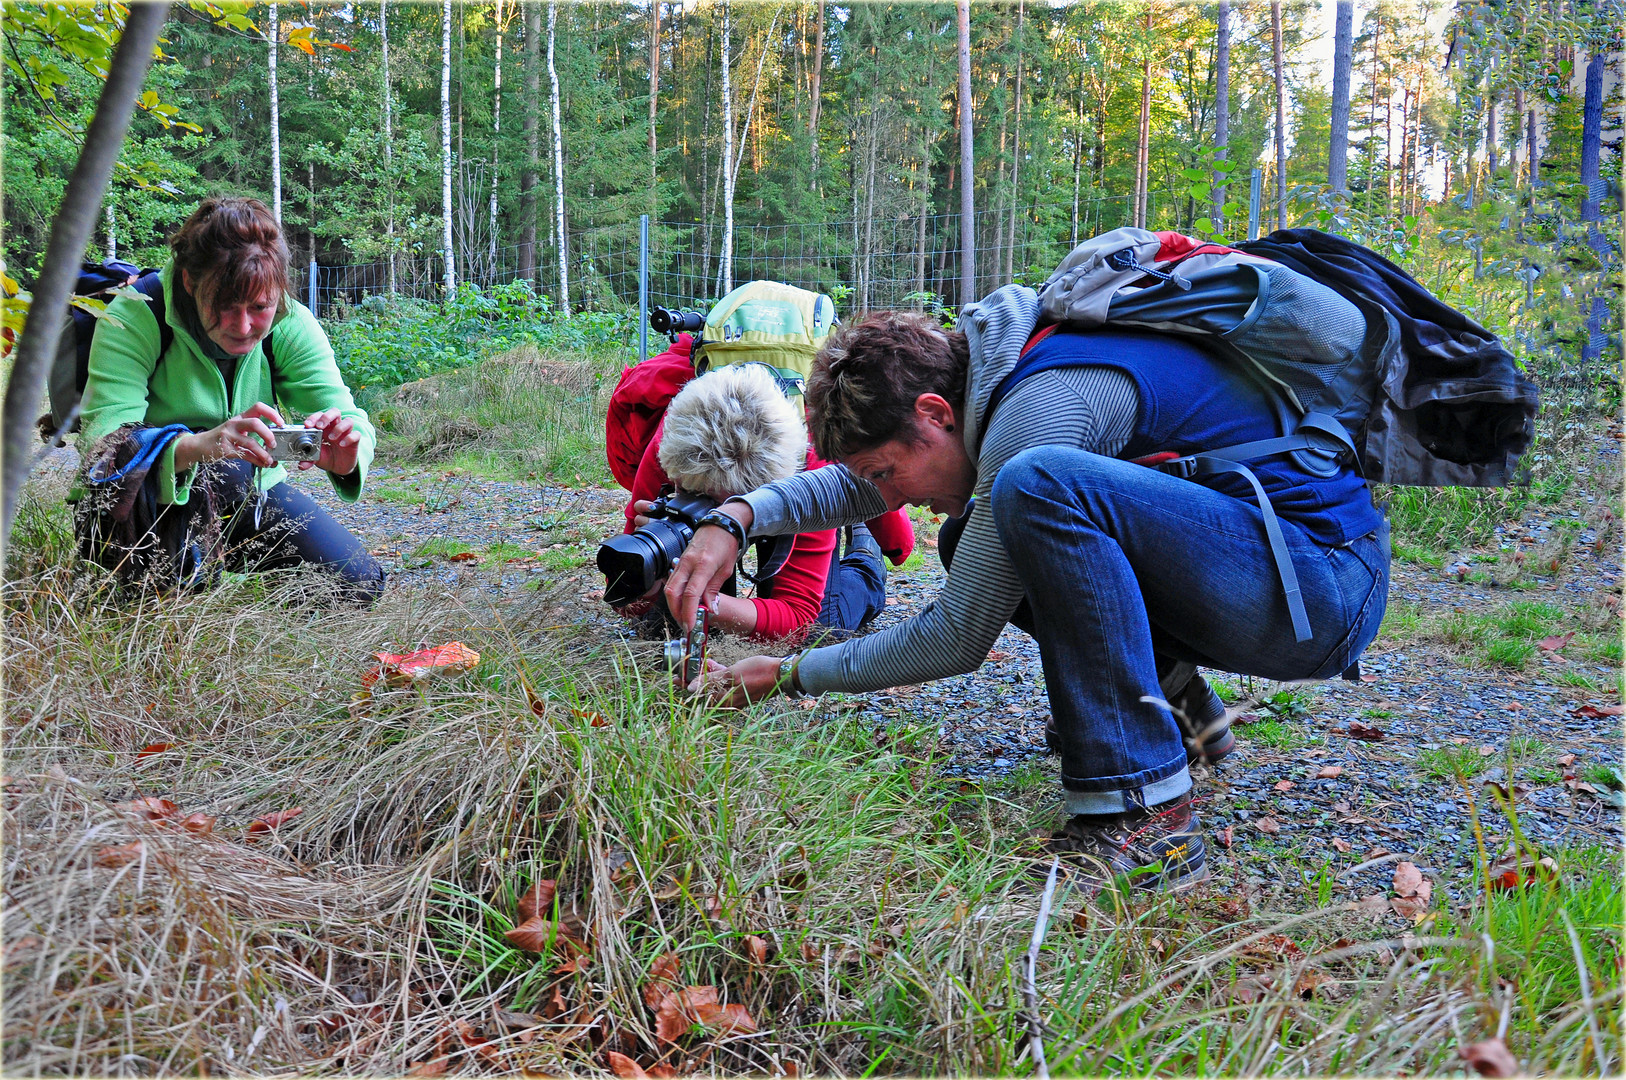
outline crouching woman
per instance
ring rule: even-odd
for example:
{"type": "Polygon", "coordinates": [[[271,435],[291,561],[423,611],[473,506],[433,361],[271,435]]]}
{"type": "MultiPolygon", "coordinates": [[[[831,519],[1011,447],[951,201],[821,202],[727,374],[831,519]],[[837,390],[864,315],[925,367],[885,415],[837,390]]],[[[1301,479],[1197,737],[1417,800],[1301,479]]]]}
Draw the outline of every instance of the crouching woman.
{"type": "Polygon", "coordinates": [[[289,252],[279,225],[265,204],[250,198],[215,197],[204,202],[169,241],[173,258],[161,272],[162,304],[124,295],[110,302],[90,350],[79,445],[86,470],[72,496],[81,552],[128,580],[162,588],[203,584],[219,566],[238,571],[314,566],[330,573],[348,599],[370,603],[382,589],[384,572],[360,542],[310,497],[286,484],[286,470],[267,448],[275,446],[272,426],[300,425],[321,430],[320,456],[297,467],[324,469],[341,500],[358,499],[375,445],[375,432],[340,376],[330,343],[313,314],[289,296],[289,252]]]}

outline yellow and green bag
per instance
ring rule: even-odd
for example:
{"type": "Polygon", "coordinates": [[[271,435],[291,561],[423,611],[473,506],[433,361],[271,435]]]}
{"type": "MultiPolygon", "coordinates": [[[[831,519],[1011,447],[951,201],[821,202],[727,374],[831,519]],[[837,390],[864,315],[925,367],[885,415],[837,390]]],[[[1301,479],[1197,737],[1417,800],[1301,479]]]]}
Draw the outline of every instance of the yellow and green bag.
{"type": "Polygon", "coordinates": [[[771,369],[784,392],[805,411],[806,382],[815,356],[835,324],[835,307],[829,296],[779,282],[753,281],[738,286],[721,299],[709,312],[693,361],[697,376],[712,368],[745,363],[760,363],[771,369]]]}

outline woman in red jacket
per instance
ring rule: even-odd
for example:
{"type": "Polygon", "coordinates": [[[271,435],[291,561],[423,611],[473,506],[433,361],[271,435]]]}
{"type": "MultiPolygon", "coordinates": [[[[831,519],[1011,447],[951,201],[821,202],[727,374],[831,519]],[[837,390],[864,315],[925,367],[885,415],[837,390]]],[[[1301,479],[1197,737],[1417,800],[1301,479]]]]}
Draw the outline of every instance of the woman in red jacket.
{"type": "MultiPolygon", "coordinates": [[[[639,463],[626,513],[628,533],[643,525],[650,502],[668,485],[721,500],[824,463],[810,452],[802,419],[766,367],[755,363],[718,368],[687,382],[673,399],[639,463]]],[[[758,582],[754,598],[719,596],[712,618],[713,627],[758,638],[800,637],[816,626],[820,631],[853,632],[874,618],[885,606],[885,569],[881,545],[864,524],[849,529],[844,557],[839,550],[837,529],[797,534],[782,562],[758,582]]],[[[894,561],[901,563],[912,543],[912,530],[906,520],[881,524],[897,549],[894,561]]]]}

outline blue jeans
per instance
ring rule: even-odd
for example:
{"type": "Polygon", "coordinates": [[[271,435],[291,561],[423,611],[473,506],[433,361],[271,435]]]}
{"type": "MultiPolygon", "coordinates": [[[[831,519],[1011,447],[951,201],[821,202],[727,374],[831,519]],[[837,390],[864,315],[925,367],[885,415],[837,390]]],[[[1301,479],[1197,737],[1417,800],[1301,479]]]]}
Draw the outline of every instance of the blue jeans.
{"type": "Polygon", "coordinates": [[[844,556],[838,539],[827,578],[825,596],[817,621],[818,627],[835,632],[824,636],[823,640],[842,640],[874,619],[886,606],[885,570],[878,556],[862,551],[850,551],[844,556]]]}
{"type": "Polygon", "coordinates": [[[1002,467],[991,490],[995,524],[1026,591],[1060,741],[1062,780],[1070,813],[1114,813],[1165,802],[1190,789],[1184,742],[1159,689],[1155,656],[1173,657],[1228,671],[1282,680],[1326,678],[1345,670],[1375,636],[1385,611],[1389,565],[1388,527],[1338,548],[1324,547],[1286,519],[1282,523],[1314,637],[1297,643],[1282,588],[1256,506],[1146,467],[1060,445],[1023,451],[1002,467]]]}

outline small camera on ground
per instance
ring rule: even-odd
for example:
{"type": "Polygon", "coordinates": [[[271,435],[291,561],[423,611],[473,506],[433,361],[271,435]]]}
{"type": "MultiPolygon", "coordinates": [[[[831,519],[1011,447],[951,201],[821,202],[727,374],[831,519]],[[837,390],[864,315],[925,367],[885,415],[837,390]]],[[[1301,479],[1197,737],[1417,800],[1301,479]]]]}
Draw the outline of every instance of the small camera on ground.
{"type": "Polygon", "coordinates": [[[314,462],[319,460],[323,438],[323,429],[298,426],[270,427],[275,444],[267,448],[272,458],[278,461],[314,462]]]}
{"type": "Polygon", "coordinates": [[[710,611],[702,604],[697,610],[694,623],[690,631],[683,637],[665,642],[663,655],[667,668],[675,675],[680,674],[685,686],[704,673],[710,626],[710,611]]]}

